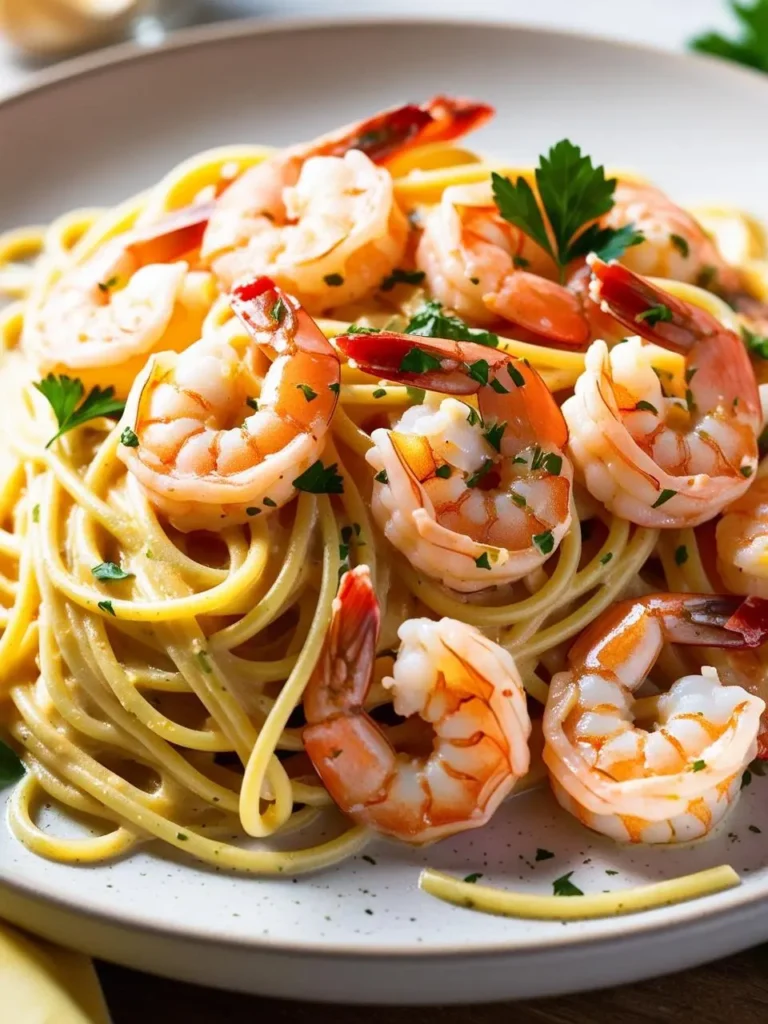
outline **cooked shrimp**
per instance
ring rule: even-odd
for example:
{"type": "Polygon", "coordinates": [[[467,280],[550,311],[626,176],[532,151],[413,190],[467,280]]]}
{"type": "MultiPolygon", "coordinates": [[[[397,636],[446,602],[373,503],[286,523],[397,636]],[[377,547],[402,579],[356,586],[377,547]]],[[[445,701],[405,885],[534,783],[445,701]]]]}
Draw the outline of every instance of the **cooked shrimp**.
{"type": "Polygon", "coordinates": [[[336,339],[340,349],[368,373],[449,394],[477,394],[480,416],[460,400],[428,398],[424,404],[409,408],[392,430],[378,429],[371,434],[374,446],[365,457],[376,472],[372,501],[373,516],[393,545],[418,569],[458,591],[470,592],[517,580],[542,565],[557,548],[571,523],[572,466],[564,453],[568,431],[557,403],[535,370],[513,356],[469,342],[457,342],[384,332],[370,335],[346,335],[336,339]],[[416,370],[402,369],[415,362],[416,370]]]}
{"type": "Polygon", "coordinates": [[[338,806],[355,821],[402,841],[422,845],[486,823],[529,766],[528,740],[531,730],[523,687],[512,656],[473,627],[454,620],[411,619],[404,622],[398,632],[401,644],[391,677],[382,682],[392,692],[395,711],[406,718],[417,714],[434,728],[433,750],[426,756],[409,756],[395,751],[378,725],[363,709],[371,681],[379,629],[379,610],[367,566],[359,566],[342,578],[325,646],[304,695],[304,712],[308,723],[303,732],[304,746],[323,782],[338,806]]]}
{"type": "Polygon", "coordinates": [[[545,760],[557,801],[587,826],[623,842],[667,843],[694,840],[711,831],[738,797],[743,769],[755,756],[764,702],[738,686],[722,686],[713,668],[679,679],[658,701],[658,719],[652,731],[635,725],[634,698],[666,642],[730,648],[757,644],[766,636],[765,622],[757,632],[739,625],[740,598],[711,596],[662,594],[624,602],[604,613],[578,640],[569,653],[569,670],[553,676],[543,722],[545,760]]]}
{"type": "Polygon", "coordinates": [[[266,273],[292,294],[296,295],[310,314],[358,300],[375,288],[403,259],[409,234],[408,221],[395,200],[392,177],[384,165],[387,159],[414,145],[438,139],[452,139],[482,124],[493,112],[491,107],[465,100],[438,97],[421,107],[407,106],[391,109],[305,144],[283,150],[243,174],[220,198],[205,235],[202,252],[225,285],[253,272],[266,273]]]}
{"type": "Polygon", "coordinates": [[[212,207],[208,203],[176,211],[149,227],[131,230],[108,241],[84,262],[64,272],[38,309],[33,309],[25,320],[22,343],[43,372],[76,374],[87,387],[112,385],[119,397],[124,397],[149,354],[160,346],[179,352],[200,336],[201,324],[215,296],[214,280],[209,272],[193,271],[182,257],[198,247],[212,207]]]}
{"type": "Polygon", "coordinates": [[[443,304],[476,324],[489,324],[500,316],[515,325],[517,336],[533,341],[542,340],[575,346],[585,346],[594,336],[615,337],[617,325],[592,302],[588,294],[589,273],[583,265],[573,268],[568,287],[556,283],[556,264],[543,248],[519,228],[503,219],[493,201],[489,184],[453,185],[444,191],[441,201],[428,215],[416,255],[417,266],[425,272],[431,294],[443,304]]]}
{"type": "Polygon", "coordinates": [[[759,321],[768,320],[768,306],[747,294],[742,271],[727,262],[716,243],[692,214],[673,203],[660,189],[648,184],[620,182],[615,191],[613,208],[603,219],[604,226],[618,228],[631,222],[644,236],[644,242],[627,249],[619,262],[640,275],[666,278],[703,287],[720,295],[748,318],[759,321]]]}
{"type": "Polygon", "coordinates": [[[616,319],[640,333],[645,339],[686,356],[686,370],[679,397],[669,396],[653,366],[653,350],[636,336],[610,350],[602,340],[594,341],[587,352],[585,370],[562,409],[570,431],[570,452],[592,495],[620,517],[647,527],[693,526],[712,518],[746,491],[757,464],[757,435],[762,419],[756,379],[740,338],[704,310],[668,294],[623,267],[592,259],[595,296],[616,319]]]}
{"type": "Polygon", "coordinates": [[[733,593],[754,595],[763,598],[768,598],[768,476],[761,476],[753,482],[749,490],[740,498],[729,506],[718,523],[716,532],[718,572],[728,589],[733,593]]]}
{"type": "Polygon", "coordinates": [[[328,426],[336,405],[340,379],[339,360],[331,345],[301,306],[266,277],[236,287],[231,305],[248,333],[234,331],[236,320],[178,354],[169,352],[154,356],[134,383],[125,409],[119,456],[141,484],[153,505],[167,516],[174,527],[184,532],[203,528],[217,530],[284,505],[295,495],[295,480],[319,458],[328,426]],[[257,357],[261,350],[274,359],[261,381],[257,357]]]}

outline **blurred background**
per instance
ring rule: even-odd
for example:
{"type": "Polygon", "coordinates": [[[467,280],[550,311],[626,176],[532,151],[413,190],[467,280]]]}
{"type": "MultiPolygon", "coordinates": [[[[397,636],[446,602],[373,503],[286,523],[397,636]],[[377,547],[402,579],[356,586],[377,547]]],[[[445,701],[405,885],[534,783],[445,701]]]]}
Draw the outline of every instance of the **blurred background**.
{"type": "MultiPolygon", "coordinates": [[[[72,55],[130,38],[144,46],[158,46],[170,33],[189,25],[251,17],[270,19],[304,17],[396,16],[400,14],[440,16],[471,20],[501,19],[525,24],[583,31],[675,50],[684,49],[692,38],[706,32],[717,33],[712,49],[720,53],[737,48],[751,28],[727,0],[538,0],[534,5],[528,0],[421,0],[416,11],[412,0],[0,0],[0,96],[24,85],[34,71],[72,55]]],[[[768,31],[768,1],[746,0],[740,7],[757,10],[768,31]]],[[[764,56],[768,67],[768,43],[764,56]]]]}

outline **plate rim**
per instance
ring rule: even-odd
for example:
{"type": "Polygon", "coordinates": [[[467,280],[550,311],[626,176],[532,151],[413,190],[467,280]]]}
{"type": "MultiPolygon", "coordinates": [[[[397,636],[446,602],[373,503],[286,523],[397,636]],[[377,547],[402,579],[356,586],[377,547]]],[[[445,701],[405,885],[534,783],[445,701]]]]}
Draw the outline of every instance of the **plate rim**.
{"type": "MultiPolygon", "coordinates": [[[[275,18],[255,16],[178,29],[158,45],[146,46],[130,41],[66,59],[52,67],[33,72],[29,82],[13,87],[0,98],[0,119],[8,109],[69,80],[78,79],[149,60],[164,59],[167,54],[267,35],[355,28],[432,26],[442,28],[488,28],[577,43],[584,42],[636,52],[660,60],[707,68],[709,75],[734,79],[768,94],[768,75],[703,54],[667,50],[660,47],[612,38],[601,33],[532,25],[493,16],[442,16],[438,13],[403,13],[388,15],[303,16],[275,18]]],[[[519,939],[432,948],[386,944],[362,946],[335,941],[308,941],[267,938],[258,935],[232,936],[217,927],[205,930],[195,926],[157,922],[127,908],[114,913],[40,889],[32,883],[0,877],[0,895],[4,888],[37,905],[54,905],[59,911],[107,926],[201,946],[215,944],[217,948],[315,958],[344,957],[367,962],[383,958],[401,960],[416,958],[420,961],[526,954],[532,955],[569,949],[584,950],[614,941],[616,935],[563,934],[562,938],[519,939]]],[[[725,927],[730,920],[763,911],[768,901],[768,876],[759,893],[744,885],[708,897],[658,909],[666,918],[657,921],[657,913],[617,915],[615,920],[628,922],[625,934],[648,939],[654,935],[713,921],[725,927]]]]}

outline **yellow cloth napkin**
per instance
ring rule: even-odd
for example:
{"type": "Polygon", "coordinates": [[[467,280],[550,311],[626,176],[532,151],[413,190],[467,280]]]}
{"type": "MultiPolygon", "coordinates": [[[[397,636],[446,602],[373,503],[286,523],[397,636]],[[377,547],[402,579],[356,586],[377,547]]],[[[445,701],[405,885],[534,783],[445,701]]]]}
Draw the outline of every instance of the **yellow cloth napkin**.
{"type": "Polygon", "coordinates": [[[91,961],[83,955],[65,950],[21,932],[7,925],[0,925],[0,1019],[10,1024],[109,1024],[109,1017],[99,983],[91,961]]]}

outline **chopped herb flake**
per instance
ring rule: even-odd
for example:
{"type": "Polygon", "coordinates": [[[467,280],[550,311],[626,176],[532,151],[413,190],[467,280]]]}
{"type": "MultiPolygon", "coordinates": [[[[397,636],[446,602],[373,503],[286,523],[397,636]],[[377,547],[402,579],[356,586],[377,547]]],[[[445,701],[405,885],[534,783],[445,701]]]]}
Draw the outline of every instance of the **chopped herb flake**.
{"type": "Polygon", "coordinates": [[[32,509],[32,523],[38,523],[40,518],[40,504],[35,504],[32,509]]]}
{"type": "Polygon", "coordinates": [[[467,478],[466,482],[466,486],[470,488],[476,487],[480,482],[494,466],[494,462],[490,459],[486,459],[478,469],[467,478]]]}
{"type": "Polygon", "coordinates": [[[117,285],[119,278],[115,275],[104,282],[98,282],[98,289],[104,293],[107,293],[117,285]]]}
{"type": "Polygon", "coordinates": [[[555,854],[552,852],[543,848],[537,848],[535,855],[535,861],[539,862],[554,858],[555,854]]]}
{"type": "Polygon", "coordinates": [[[303,383],[295,385],[297,389],[301,390],[307,402],[311,402],[319,396],[309,385],[303,383]]]}
{"type": "Polygon", "coordinates": [[[698,772],[706,768],[706,762],[700,759],[693,762],[691,766],[691,772],[698,772]]]}
{"type": "Polygon", "coordinates": [[[505,394],[509,393],[509,389],[505,388],[497,377],[493,377],[489,383],[491,388],[497,393],[501,394],[505,394]]]}
{"type": "Polygon", "coordinates": [[[682,236],[678,234],[672,233],[670,235],[670,240],[673,245],[678,251],[683,258],[688,258],[690,251],[690,247],[688,241],[682,236]]]}
{"type": "Polygon", "coordinates": [[[527,507],[527,502],[524,496],[515,492],[510,492],[510,497],[514,504],[519,507],[523,508],[527,507]]]}
{"type": "Polygon", "coordinates": [[[375,475],[374,480],[382,484],[389,484],[387,471],[383,470],[375,475]]]}
{"type": "Polygon", "coordinates": [[[386,292],[390,291],[398,284],[418,285],[423,282],[425,275],[424,271],[416,270],[404,270],[400,268],[396,268],[380,282],[380,290],[386,292]]]}
{"type": "Polygon", "coordinates": [[[749,353],[761,359],[768,360],[768,336],[759,334],[750,330],[746,326],[741,326],[741,337],[749,353]]]}
{"type": "Polygon", "coordinates": [[[524,257],[517,255],[513,256],[513,266],[517,269],[527,269],[530,265],[530,261],[524,257]]]}
{"type": "Polygon", "coordinates": [[[478,412],[472,407],[468,405],[468,410],[467,421],[470,426],[480,425],[482,421],[478,412]]]}
{"type": "Polygon", "coordinates": [[[402,359],[399,368],[400,372],[405,372],[417,374],[422,374],[427,372],[441,369],[441,363],[439,359],[430,353],[426,352],[421,349],[414,347],[405,354],[402,359]]]}
{"type": "Polygon", "coordinates": [[[606,565],[612,560],[613,556],[613,552],[608,552],[603,555],[600,559],[601,564],[606,565]]]}
{"type": "Polygon", "coordinates": [[[521,387],[525,386],[525,379],[523,375],[511,361],[508,366],[508,373],[513,382],[517,387],[521,387]]]}
{"type": "Polygon", "coordinates": [[[340,393],[340,382],[336,382],[328,385],[328,389],[337,395],[340,393]]]}
{"type": "Polygon", "coordinates": [[[749,831],[750,831],[757,834],[761,834],[762,830],[758,827],[752,824],[751,823],[748,827],[749,831]]]}
{"type": "Polygon", "coordinates": [[[372,396],[375,399],[379,399],[387,395],[387,391],[383,388],[379,388],[373,391],[372,396]]]}
{"type": "Polygon", "coordinates": [[[485,552],[475,560],[476,568],[481,568],[487,570],[491,570],[491,565],[489,559],[488,553],[485,552]]]}
{"type": "Polygon", "coordinates": [[[651,508],[658,508],[675,496],[679,492],[669,489],[663,489],[656,501],[652,504],[651,508]]]}
{"type": "Polygon", "coordinates": [[[482,385],[486,385],[488,383],[490,367],[486,360],[482,359],[467,365],[467,368],[470,378],[478,382],[482,385]]]}
{"type": "Polygon", "coordinates": [[[553,891],[555,896],[584,896],[583,891],[571,883],[570,879],[574,872],[571,871],[557,879],[553,883],[553,891]]]}
{"type": "Polygon", "coordinates": [[[113,608],[112,602],[108,600],[99,601],[97,607],[101,610],[105,612],[114,617],[116,617],[116,614],[113,608]]]}
{"type": "Polygon", "coordinates": [[[313,465],[293,481],[293,486],[299,490],[312,493],[339,494],[344,493],[343,478],[337,472],[338,464],[334,463],[327,467],[324,466],[321,460],[317,460],[313,465]]]}
{"type": "Polygon", "coordinates": [[[377,862],[372,856],[368,855],[362,855],[361,859],[365,861],[374,866],[376,866],[377,862]]]}
{"type": "Polygon", "coordinates": [[[285,316],[286,310],[285,302],[279,297],[270,310],[270,316],[276,323],[281,324],[285,316]]]}
{"type": "Polygon", "coordinates": [[[245,511],[247,516],[252,517],[261,514],[261,510],[257,507],[249,506],[251,507],[246,507],[245,511]]]}
{"type": "Polygon", "coordinates": [[[658,411],[656,407],[649,402],[644,400],[639,400],[636,405],[636,410],[649,411],[658,416],[658,411]]]}
{"type": "Polygon", "coordinates": [[[447,463],[435,469],[435,476],[444,479],[450,478],[452,473],[452,467],[447,463]]]}
{"type": "Polygon", "coordinates": [[[672,312],[670,308],[664,304],[660,303],[636,315],[634,319],[636,323],[640,323],[645,322],[650,328],[661,322],[670,322],[672,319],[672,312]]]}
{"type": "Polygon", "coordinates": [[[107,562],[99,563],[90,570],[94,577],[101,581],[117,581],[126,579],[134,576],[134,574],[129,572],[125,572],[121,567],[113,562],[107,562]]]}
{"type": "Polygon", "coordinates": [[[139,444],[139,439],[135,432],[130,427],[126,427],[122,432],[120,438],[120,443],[127,447],[136,448],[139,444]]]}
{"type": "Polygon", "coordinates": [[[554,550],[554,537],[552,531],[547,531],[533,536],[533,542],[543,555],[548,555],[554,550]]]}
{"type": "Polygon", "coordinates": [[[674,556],[676,565],[681,566],[687,562],[688,558],[688,551],[686,545],[680,545],[676,548],[674,556]]]}
{"type": "Polygon", "coordinates": [[[471,328],[458,317],[444,312],[441,304],[435,300],[429,299],[414,315],[405,328],[405,333],[420,336],[462,341],[471,341],[492,348],[498,347],[499,342],[498,335],[489,332],[471,328]]]}
{"type": "Polygon", "coordinates": [[[483,873],[476,872],[467,875],[463,880],[466,883],[473,884],[483,877],[483,873]]]}
{"type": "Polygon", "coordinates": [[[23,763],[13,749],[0,739],[0,789],[16,782],[24,776],[25,770],[23,763]]]}
{"type": "Polygon", "coordinates": [[[202,670],[206,674],[212,674],[212,668],[207,651],[201,650],[197,652],[196,656],[202,670]]]}
{"type": "Polygon", "coordinates": [[[747,478],[751,477],[753,473],[753,467],[747,465],[743,465],[745,466],[740,467],[740,471],[741,475],[747,478]]]}
{"type": "Polygon", "coordinates": [[[483,431],[483,435],[487,442],[498,452],[500,452],[500,446],[506,427],[506,422],[500,422],[492,425],[483,431]]]}
{"type": "Polygon", "coordinates": [[[258,411],[259,405],[258,400],[252,397],[248,397],[246,400],[246,405],[255,411],[258,411]]]}
{"type": "Polygon", "coordinates": [[[325,284],[331,287],[338,287],[344,284],[344,279],[342,275],[337,273],[330,273],[332,274],[325,275],[323,279],[325,284]]]}
{"type": "MultiPolygon", "coordinates": [[[[263,504],[268,507],[275,508],[277,507],[277,503],[268,496],[263,499],[263,504]]],[[[295,486],[295,481],[294,484],[295,486]]]]}

